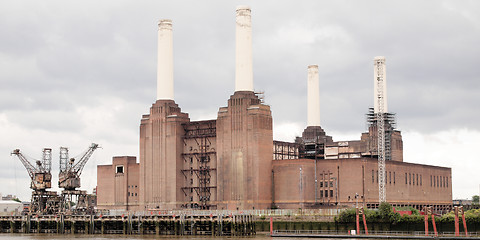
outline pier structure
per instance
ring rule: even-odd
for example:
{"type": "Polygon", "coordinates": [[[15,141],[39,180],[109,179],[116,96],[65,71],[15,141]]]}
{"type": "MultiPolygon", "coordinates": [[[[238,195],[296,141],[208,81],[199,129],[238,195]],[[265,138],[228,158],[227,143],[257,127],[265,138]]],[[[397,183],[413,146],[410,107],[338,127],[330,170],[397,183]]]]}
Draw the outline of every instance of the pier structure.
{"type": "Polygon", "coordinates": [[[70,234],[80,233],[87,234],[145,234],[168,235],[198,235],[221,236],[247,236],[256,234],[253,215],[245,214],[220,214],[216,215],[210,214],[165,214],[161,212],[155,212],[151,211],[149,215],[113,215],[106,216],[98,215],[48,215],[40,216],[36,215],[14,216],[0,216],[0,232],[5,233],[47,233],[70,234]]]}

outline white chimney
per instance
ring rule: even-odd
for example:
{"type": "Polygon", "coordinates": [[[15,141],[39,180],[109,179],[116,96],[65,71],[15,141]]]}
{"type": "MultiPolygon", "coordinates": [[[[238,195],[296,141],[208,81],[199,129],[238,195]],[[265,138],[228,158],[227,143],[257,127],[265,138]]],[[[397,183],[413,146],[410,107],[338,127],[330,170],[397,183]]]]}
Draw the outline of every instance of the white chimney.
{"type": "Polygon", "coordinates": [[[173,100],[174,98],[173,66],[173,40],[172,25],[172,21],[167,19],[159,20],[158,27],[158,54],[157,77],[157,100],[173,100]]]}
{"type": "Polygon", "coordinates": [[[307,126],[320,126],[320,103],[319,88],[319,84],[318,65],[309,65],[308,68],[308,79],[307,90],[308,88],[307,96],[308,100],[307,105],[307,126]]]}
{"type": "Polygon", "coordinates": [[[379,100],[379,95],[380,93],[383,97],[383,111],[384,113],[388,112],[387,95],[387,91],[386,70],[386,63],[385,65],[386,60],[384,56],[378,56],[374,58],[374,113],[377,113],[379,110],[378,102],[379,100]],[[378,80],[383,79],[382,87],[382,91],[378,91],[378,80]]]}
{"type": "Polygon", "coordinates": [[[235,84],[235,91],[253,91],[253,82],[252,59],[252,40],[251,17],[251,11],[250,7],[246,6],[238,6],[236,9],[236,61],[235,84]]]}

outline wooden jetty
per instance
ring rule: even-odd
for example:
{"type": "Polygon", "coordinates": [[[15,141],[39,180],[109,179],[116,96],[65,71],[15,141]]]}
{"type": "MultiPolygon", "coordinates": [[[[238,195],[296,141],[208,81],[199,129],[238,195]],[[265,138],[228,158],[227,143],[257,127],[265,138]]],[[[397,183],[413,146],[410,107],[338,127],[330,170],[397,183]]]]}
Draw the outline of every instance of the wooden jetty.
{"type": "Polygon", "coordinates": [[[243,214],[214,215],[198,214],[180,214],[182,215],[167,214],[135,215],[110,216],[81,215],[77,216],[71,215],[58,215],[38,216],[34,215],[16,216],[0,216],[0,232],[7,233],[47,233],[70,234],[80,233],[87,234],[146,234],[169,235],[199,235],[222,236],[242,236],[255,235],[255,224],[253,215],[243,214]]]}

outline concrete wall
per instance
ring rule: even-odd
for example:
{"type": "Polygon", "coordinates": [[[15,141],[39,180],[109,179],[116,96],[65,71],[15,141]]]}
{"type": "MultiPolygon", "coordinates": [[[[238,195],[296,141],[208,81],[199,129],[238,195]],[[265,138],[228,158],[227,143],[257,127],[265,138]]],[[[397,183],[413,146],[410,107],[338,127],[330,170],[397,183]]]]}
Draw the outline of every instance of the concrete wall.
{"type": "Polygon", "coordinates": [[[173,100],[157,100],[150,109],[150,114],[142,117],[140,128],[140,202],[144,209],[175,209],[180,207],[184,198],[181,189],[184,183],[184,179],[180,172],[183,166],[183,159],[182,155],[183,147],[183,139],[184,131],[181,123],[189,122],[188,114],[182,113],[181,110],[173,100]]]}
{"type": "MultiPolygon", "coordinates": [[[[358,159],[317,160],[317,204],[322,205],[334,204],[347,205],[355,205],[357,193],[359,197],[358,200],[359,204],[369,204],[373,206],[378,203],[378,194],[377,159],[365,158],[358,159]]],[[[451,169],[449,168],[393,161],[387,161],[386,166],[386,173],[387,202],[398,205],[452,205],[451,169]],[[407,182],[405,182],[405,174],[407,174],[407,182]],[[429,182],[432,175],[432,183],[429,182]]],[[[301,159],[297,160],[279,160],[273,161],[275,198],[275,204],[281,208],[293,208],[308,207],[315,202],[314,194],[302,194],[302,189],[298,186],[303,186],[306,191],[315,192],[314,160],[308,159],[301,159]]]]}
{"type": "Polygon", "coordinates": [[[228,102],[228,107],[220,108],[217,120],[217,189],[217,209],[264,209],[270,207],[272,196],[272,185],[271,177],[273,149],[272,116],[269,106],[261,104],[259,99],[253,92],[245,91],[240,91],[231,96],[228,102]]]}
{"type": "Polygon", "coordinates": [[[119,157],[113,157],[112,165],[101,165],[97,166],[97,208],[102,209],[113,209],[136,210],[139,208],[139,165],[136,161],[136,157],[124,156],[119,157]],[[118,171],[119,167],[123,169],[123,173],[118,171]]]}

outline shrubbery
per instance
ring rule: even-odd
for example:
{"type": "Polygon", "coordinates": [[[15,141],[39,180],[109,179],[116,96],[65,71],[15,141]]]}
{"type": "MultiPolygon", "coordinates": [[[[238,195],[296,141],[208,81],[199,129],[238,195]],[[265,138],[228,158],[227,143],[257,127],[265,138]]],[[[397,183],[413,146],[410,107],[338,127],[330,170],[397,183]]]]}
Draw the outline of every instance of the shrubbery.
{"type": "MultiPolygon", "coordinates": [[[[367,222],[384,223],[389,223],[394,224],[399,223],[416,224],[420,224],[424,222],[424,215],[420,215],[419,211],[415,209],[411,208],[399,208],[396,210],[402,211],[406,210],[408,211],[412,211],[412,215],[406,215],[400,216],[400,214],[393,212],[393,208],[390,204],[386,203],[381,203],[378,210],[371,210],[365,209],[365,214],[367,222]]],[[[354,223],[356,216],[356,212],[355,208],[351,208],[343,211],[335,218],[335,221],[342,223],[354,223]]],[[[480,223],[480,209],[473,209],[465,212],[465,217],[468,224],[480,223]]],[[[439,223],[454,223],[455,215],[453,211],[448,213],[441,216],[442,217],[436,216],[435,221],[439,223]]],[[[429,221],[431,221],[431,217],[429,217],[429,221]]],[[[460,222],[462,221],[460,218],[460,222]]]]}

